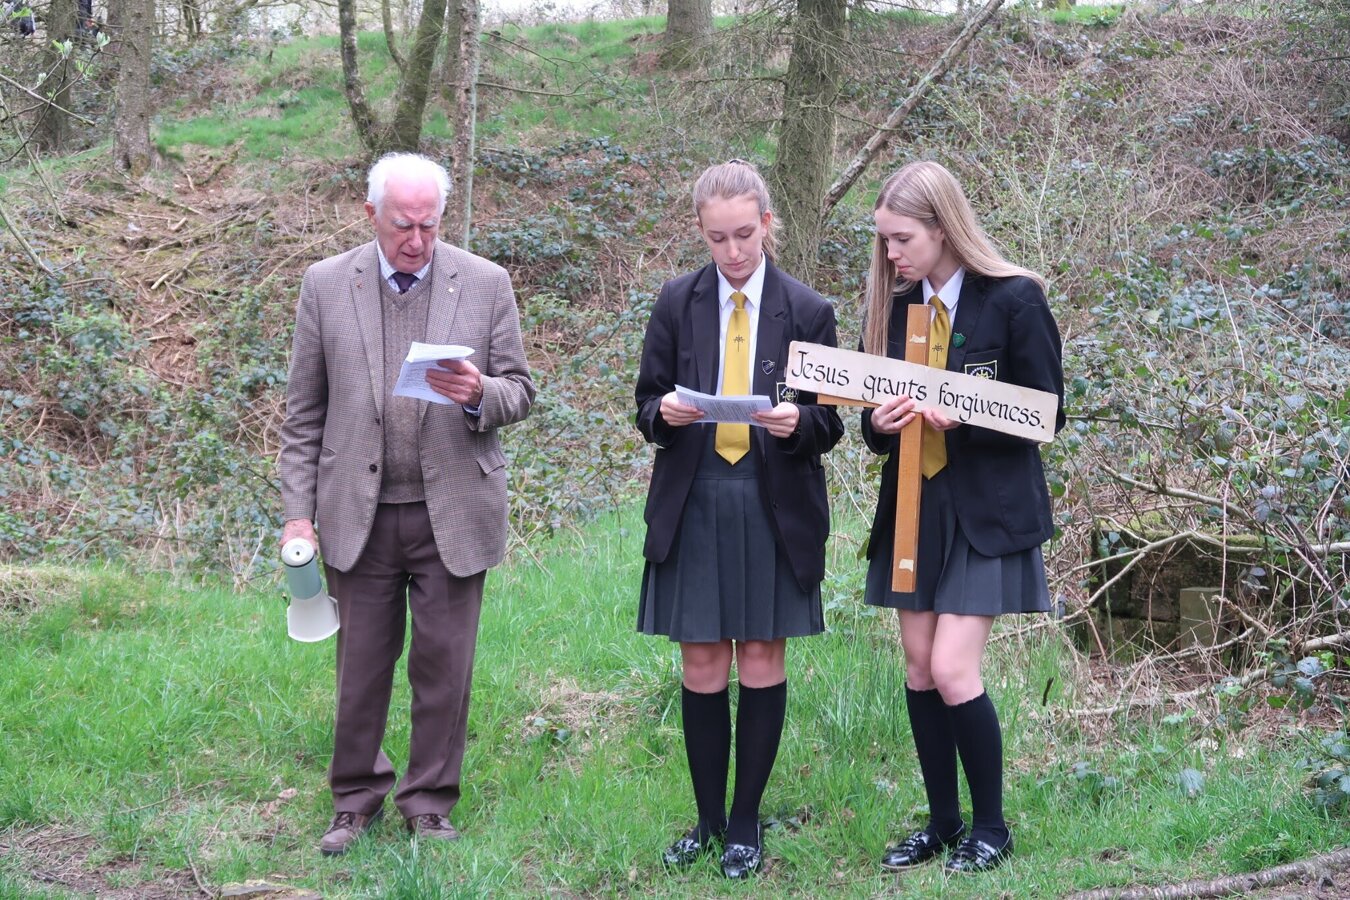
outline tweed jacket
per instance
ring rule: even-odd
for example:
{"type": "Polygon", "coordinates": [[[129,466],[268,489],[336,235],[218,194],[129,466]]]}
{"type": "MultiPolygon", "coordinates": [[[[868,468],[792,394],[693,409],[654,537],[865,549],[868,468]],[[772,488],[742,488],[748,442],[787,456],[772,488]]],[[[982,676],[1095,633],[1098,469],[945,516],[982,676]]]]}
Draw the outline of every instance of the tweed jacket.
{"type": "MultiPolygon", "coordinates": [[[[285,519],[315,519],[324,562],[343,572],[351,569],[367,544],[378,501],[383,467],[382,415],[385,401],[380,269],[375,241],[312,265],[304,274],[297,311],[279,463],[285,519]]],[[[524,352],[516,302],[507,272],[502,267],[439,240],[435,248],[425,343],[457,343],[474,349],[470,359],[483,374],[483,396],[478,417],[455,405],[422,404],[419,443],[426,502],[439,555],[450,572],[462,578],[496,565],[504,555],[507,530],[506,461],[498,441],[498,428],[526,418],[535,394],[524,352]]]]}

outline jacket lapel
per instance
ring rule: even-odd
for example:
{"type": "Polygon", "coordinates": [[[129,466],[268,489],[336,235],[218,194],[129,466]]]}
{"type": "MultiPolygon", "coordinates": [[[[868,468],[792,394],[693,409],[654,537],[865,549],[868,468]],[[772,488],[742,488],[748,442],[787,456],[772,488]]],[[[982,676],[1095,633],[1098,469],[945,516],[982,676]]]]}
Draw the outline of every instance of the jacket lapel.
{"type": "MultiPolygon", "coordinates": [[[[431,294],[428,300],[428,317],[424,341],[433,344],[449,344],[454,321],[459,310],[462,290],[457,263],[452,254],[450,245],[438,241],[433,258],[431,294]]],[[[430,403],[421,403],[419,418],[424,418],[430,403]]],[[[477,363],[480,367],[487,363],[480,359],[477,363]]]]}
{"type": "Polygon", "coordinates": [[[709,264],[695,281],[690,301],[697,382],[695,389],[708,394],[715,393],[720,363],[718,352],[720,344],[720,322],[719,318],[717,280],[715,265],[709,264]]]}
{"type": "Polygon", "coordinates": [[[384,380],[383,335],[379,264],[377,246],[373,240],[362,253],[357,254],[351,276],[351,288],[356,317],[368,364],[370,383],[378,418],[383,416],[384,380]]]}
{"type": "Polygon", "coordinates": [[[980,317],[984,309],[989,282],[988,278],[967,270],[963,281],[957,308],[955,320],[952,324],[953,339],[948,352],[947,363],[947,371],[964,372],[963,365],[969,342],[970,336],[976,333],[980,317]],[[964,335],[965,339],[957,346],[956,335],[964,335]]]}
{"type": "Polygon", "coordinates": [[[752,360],[752,393],[769,396],[772,403],[777,403],[775,386],[778,380],[777,361],[786,357],[785,348],[781,347],[786,325],[787,304],[784,287],[774,266],[767,262],[760,304],[756,340],[757,360],[752,360]]]}

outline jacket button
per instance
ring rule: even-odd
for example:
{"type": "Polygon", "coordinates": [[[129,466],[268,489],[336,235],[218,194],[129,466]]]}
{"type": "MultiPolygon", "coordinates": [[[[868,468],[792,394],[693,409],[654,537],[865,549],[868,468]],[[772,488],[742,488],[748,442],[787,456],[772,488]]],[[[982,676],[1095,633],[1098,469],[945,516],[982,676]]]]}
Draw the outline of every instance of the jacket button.
{"type": "Polygon", "coordinates": [[[376,425],[380,425],[381,421],[380,417],[377,416],[374,421],[376,425]]]}
{"type": "Polygon", "coordinates": [[[369,464],[369,472],[374,473],[378,471],[378,467],[377,464],[369,464]]]}

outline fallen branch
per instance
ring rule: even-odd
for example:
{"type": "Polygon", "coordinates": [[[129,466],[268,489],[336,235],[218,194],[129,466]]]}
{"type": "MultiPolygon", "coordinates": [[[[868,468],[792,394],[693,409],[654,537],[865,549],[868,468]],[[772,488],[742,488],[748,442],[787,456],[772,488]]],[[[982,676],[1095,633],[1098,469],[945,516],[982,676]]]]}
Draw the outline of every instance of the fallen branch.
{"type": "Polygon", "coordinates": [[[1350,869],[1350,847],[1345,847],[1316,857],[1252,872],[1206,880],[1194,880],[1173,885],[1153,887],[1109,888],[1077,893],[1070,896],[1069,900],[1188,900],[1192,898],[1213,898],[1248,894],[1258,889],[1278,886],[1311,879],[1322,880],[1330,877],[1331,873],[1350,869]]]}
{"type": "Polygon", "coordinates": [[[826,218],[835,206],[848,192],[870,163],[890,141],[891,135],[917,106],[935,84],[942,79],[954,65],[959,55],[966,50],[979,32],[1001,6],[1005,0],[988,0],[985,6],[969,20],[955,39],[922,77],[902,102],[890,115],[846,166],[839,178],[828,188],[821,210],[821,219],[826,218]]]}
{"type": "Polygon", "coordinates": [[[25,253],[34,264],[49,276],[55,276],[54,272],[37,254],[10,219],[3,204],[0,202],[0,220],[13,235],[16,239],[25,253]]]}

